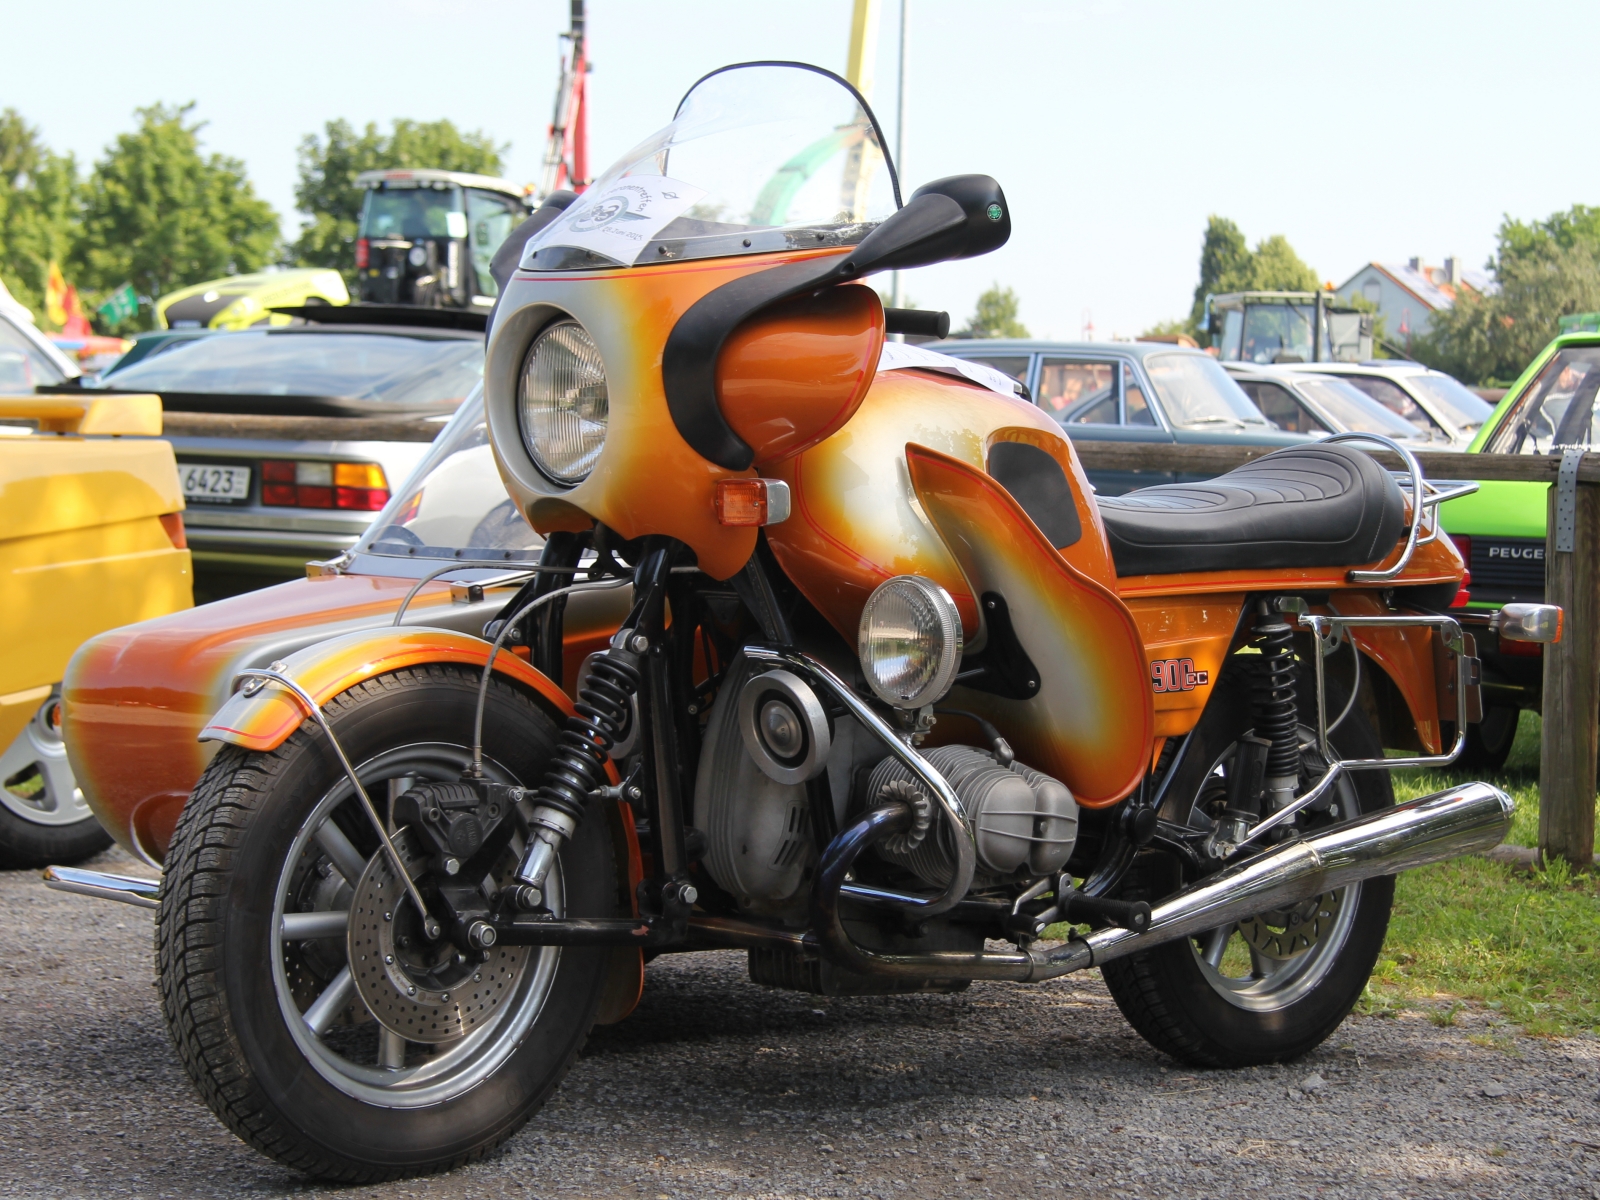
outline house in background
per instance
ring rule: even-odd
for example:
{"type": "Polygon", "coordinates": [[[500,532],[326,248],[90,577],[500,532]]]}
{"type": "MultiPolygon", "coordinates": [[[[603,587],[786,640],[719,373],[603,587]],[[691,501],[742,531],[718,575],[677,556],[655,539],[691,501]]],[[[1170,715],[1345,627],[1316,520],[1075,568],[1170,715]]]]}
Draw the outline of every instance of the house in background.
{"type": "Polygon", "coordinates": [[[1392,345],[1408,351],[1414,337],[1427,330],[1433,311],[1452,307],[1461,288],[1485,294],[1495,286],[1485,272],[1464,269],[1458,257],[1445,258],[1443,267],[1429,267],[1418,257],[1403,264],[1372,262],[1364,266],[1337,288],[1337,295],[1349,301],[1359,296],[1377,307],[1375,315],[1383,319],[1383,338],[1392,345]]]}

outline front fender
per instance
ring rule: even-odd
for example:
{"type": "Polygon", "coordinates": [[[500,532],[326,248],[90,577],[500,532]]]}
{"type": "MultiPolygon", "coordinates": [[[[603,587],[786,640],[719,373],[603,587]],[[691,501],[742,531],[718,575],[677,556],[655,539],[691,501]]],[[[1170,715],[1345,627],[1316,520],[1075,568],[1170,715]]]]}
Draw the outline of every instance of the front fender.
{"type": "MultiPolygon", "coordinates": [[[[322,705],[355,685],[391,671],[428,663],[455,663],[481,668],[489,661],[490,642],[451,630],[425,627],[397,627],[353,632],[307,646],[284,659],[280,671],[322,705]]],[[[270,751],[283,743],[308,716],[300,702],[281,688],[269,685],[251,696],[237,690],[200,732],[199,741],[217,740],[255,751],[270,751]]],[[[572,702],[553,681],[504,648],[493,662],[496,673],[534,693],[557,716],[574,715],[572,702]]]]}

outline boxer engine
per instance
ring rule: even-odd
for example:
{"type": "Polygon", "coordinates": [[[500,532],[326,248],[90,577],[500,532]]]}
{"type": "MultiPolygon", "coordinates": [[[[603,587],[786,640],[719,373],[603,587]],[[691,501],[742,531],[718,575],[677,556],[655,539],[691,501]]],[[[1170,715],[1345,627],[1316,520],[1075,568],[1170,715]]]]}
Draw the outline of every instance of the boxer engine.
{"type": "MultiPolygon", "coordinates": [[[[706,869],[749,913],[802,916],[817,856],[811,790],[826,778],[837,822],[868,808],[896,801],[908,801],[917,815],[911,828],[880,845],[876,856],[932,887],[946,887],[954,871],[953,831],[907,767],[846,717],[833,721],[811,687],[789,671],[761,669],[741,655],[731,662],[709,716],[695,788],[695,818],[707,834],[706,869]]],[[[1012,759],[1001,743],[994,749],[948,744],[923,751],[925,759],[948,781],[961,802],[975,837],[978,865],[973,886],[994,887],[1060,872],[1071,853],[1077,836],[1078,808],[1065,784],[1012,759]]]]}

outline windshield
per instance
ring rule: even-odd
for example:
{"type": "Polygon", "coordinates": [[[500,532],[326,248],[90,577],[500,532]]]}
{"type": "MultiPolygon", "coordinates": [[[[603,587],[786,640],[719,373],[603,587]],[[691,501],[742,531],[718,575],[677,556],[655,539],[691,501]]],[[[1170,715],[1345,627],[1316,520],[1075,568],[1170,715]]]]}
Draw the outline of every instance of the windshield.
{"type": "Polygon", "coordinates": [[[1492,413],[1493,407],[1450,376],[1442,374],[1417,374],[1409,377],[1409,382],[1438,408],[1450,422],[1463,432],[1475,432],[1492,413]]]}
{"type": "Polygon", "coordinates": [[[1270,423],[1234,380],[1211,357],[1201,354],[1161,354],[1146,357],[1144,366],[1171,423],[1179,428],[1194,428],[1257,425],[1268,427],[1270,423]]]}
{"type": "Polygon", "coordinates": [[[540,270],[578,269],[855,244],[899,206],[898,185],[875,118],[846,82],[830,73],[798,63],[755,63],[726,68],[703,78],[683,97],[673,122],[625,154],[560,217],[529,243],[522,264],[540,270]]]}
{"type": "Polygon", "coordinates": [[[44,351],[7,320],[0,318],[0,390],[32,391],[37,384],[59,384],[65,381],[66,375],[44,351]]]}
{"type": "Polygon", "coordinates": [[[1594,419],[1595,396],[1600,387],[1600,346],[1575,346],[1562,349],[1543,369],[1511,409],[1486,449],[1494,453],[1549,454],[1568,446],[1593,447],[1600,438],[1594,419]]]}
{"type": "Polygon", "coordinates": [[[481,381],[484,351],[481,336],[446,337],[308,330],[249,330],[173,342],[144,359],[110,375],[103,384],[124,391],[267,397],[334,397],[401,409],[454,407],[481,381]]]}
{"type": "Polygon", "coordinates": [[[1323,410],[1343,431],[1372,433],[1403,441],[1426,440],[1415,427],[1342,379],[1307,377],[1297,381],[1298,389],[1323,410]]]}
{"type": "Polygon", "coordinates": [[[481,388],[476,389],[447,426],[406,485],[381,512],[357,546],[356,552],[396,557],[524,561],[538,558],[544,541],[527,524],[508,495],[499,475],[488,439],[481,388]]]}
{"type": "Polygon", "coordinates": [[[415,187],[393,188],[370,188],[366,193],[360,223],[360,236],[372,239],[401,239],[408,240],[465,236],[465,231],[458,235],[450,231],[451,215],[460,211],[461,205],[456,189],[448,187],[435,188],[415,187]]]}

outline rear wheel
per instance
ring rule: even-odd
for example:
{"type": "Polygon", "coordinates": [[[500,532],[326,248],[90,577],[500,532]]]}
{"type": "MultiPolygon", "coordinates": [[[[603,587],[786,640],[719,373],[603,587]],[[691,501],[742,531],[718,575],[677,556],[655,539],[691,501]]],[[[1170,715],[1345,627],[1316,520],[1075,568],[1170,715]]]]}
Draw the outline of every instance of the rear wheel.
{"type": "MultiPolygon", "coordinates": [[[[1393,894],[1393,878],[1375,878],[1104,965],[1103,974],[1115,1000],[1132,1025],[1153,1046],[1188,1064],[1211,1067],[1238,1067],[1293,1059],[1315,1048],[1337,1028],[1362,994],[1385,938],[1393,894]]],[[[1196,731],[1198,767],[1187,780],[1188,825],[1204,827],[1225,798],[1224,768],[1250,720],[1243,695],[1213,697],[1224,702],[1196,731]]],[[[1351,773],[1334,786],[1331,806],[1302,820],[1301,829],[1316,829],[1394,804],[1387,772],[1351,773]]],[[[1154,852],[1140,857],[1129,877],[1128,894],[1154,901],[1190,881],[1176,859],[1154,852]]],[[[1380,742],[1357,704],[1329,738],[1336,755],[1347,758],[1383,757],[1380,742]]],[[[1303,751],[1306,778],[1315,779],[1326,766],[1313,750],[1303,751]]],[[[1330,714],[1343,710],[1345,698],[1330,680],[1330,714]]],[[[1301,725],[1302,744],[1314,742],[1314,728],[1301,725]]],[[[1302,696],[1310,691],[1309,680],[1302,680],[1302,696]]]]}
{"type": "Polygon", "coordinates": [[[79,862],[109,847],[113,842],[90,810],[77,784],[60,734],[60,696],[53,693],[0,756],[0,868],[18,869],[79,862]]]}
{"type": "Polygon", "coordinates": [[[1496,706],[1485,708],[1482,722],[1468,724],[1466,742],[1459,760],[1459,766],[1477,770],[1495,772],[1502,769],[1516,739],[1520,710],[1514,707],[1496,706]]]}
{"type": "MultiPolygon", "coordinates": [[[[390,877],[375,833],[319,728],[308,722],[277,750],[258,754],[227,746],[212,761],[183,812],[169,855],[157,925],[157,950],[164,1014],[183,1063],[212,1110],[242,1138],[269,1156],[321,1178],[362,1183],[448,1167],[483,1155],[518,1129],[557,1087],[593,1025],[609,963],[606,950],[495,947],[482,962],[457,952],[448,941],[429,943],[397,877],[390,877]],[[361,921],[350,934],[351,913],[384,910],[370,958],[361,921]],[[389,966],[362,973],[380,958],[389,966]]],[[[400,671],[362,683],[324,708],[366,791],[379,807],[418,782],[456,780],[469,762],[477,672],[438,666],[400,671]]],[[[552,720],[520,693],[496,681],[490,687],[484,725],[485,771],[502,782],[538,783],[558,735],[552,720]]],[[[609,916],[619,909],[610,838],[604,816],[594,811],[563,848],[546,890],[547,905],[558,915],[609,916]]],[[[520,835],[481,884],[490,892],[507,879],[522,850],[520,835]]]]}

